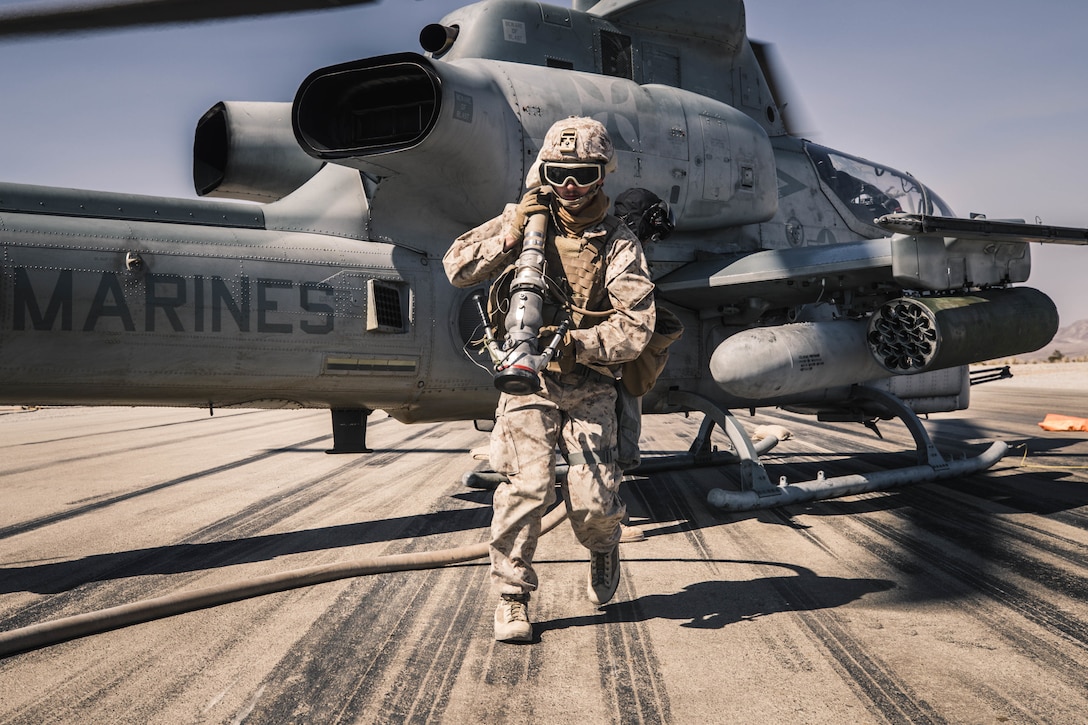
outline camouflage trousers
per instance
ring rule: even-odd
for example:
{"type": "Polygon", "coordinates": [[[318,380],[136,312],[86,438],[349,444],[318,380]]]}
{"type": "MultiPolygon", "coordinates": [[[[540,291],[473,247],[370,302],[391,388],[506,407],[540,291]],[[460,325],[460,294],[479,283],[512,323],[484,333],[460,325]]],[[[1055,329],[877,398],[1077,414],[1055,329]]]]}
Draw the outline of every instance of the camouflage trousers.
{"type": "Polygon", "coordinates": [[[496,426],[491,438],[490,457],[493,469],[510,478],[495,490],[490,546],[491,584],[497,594],[529,593],[538,587],[538,577],[532,566],[544,512],[555,500],[555,454],[557,445],[570,464],[565,491],[568,517],[576,537],[583,546],[594,551],[607,551],[617,544],[621,535],[620,524],[627,510],[618,493],[623,473],[615,461],[617,436],[615,383],[593,373],[587,377],[576,374],[544,376],[544,388],[537,394],[521,396],[502,394],[497,409],[496,426]]]}

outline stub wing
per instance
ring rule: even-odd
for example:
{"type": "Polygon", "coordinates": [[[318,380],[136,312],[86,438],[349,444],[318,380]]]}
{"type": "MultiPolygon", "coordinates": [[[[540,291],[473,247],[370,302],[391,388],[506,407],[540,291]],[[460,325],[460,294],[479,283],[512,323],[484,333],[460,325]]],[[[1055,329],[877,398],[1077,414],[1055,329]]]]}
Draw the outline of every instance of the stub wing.
{"type": "Polygon", "coordinates": [[[970,219],[901,213],[884,215],[876,220],[877,225],[891,232],[908,235],[938,236],[1004,242],[1042,243],[1084,245],[1088,244],[1088,229],[1033,224],[1017,221],[990,220],[983,218],[970,219]]]}
{"type": "Polygon", "coordinates": [[[655,281],[659,297],[693,309],[703,310],[741,304],[753,299],[773,300],[776,307],[814,301],[846,287],[851,288],[893,283],[893,250],[889,239],[876,239],[813,247],[764,250],[733,256],[716,257],[693,262],[655,281]]]}

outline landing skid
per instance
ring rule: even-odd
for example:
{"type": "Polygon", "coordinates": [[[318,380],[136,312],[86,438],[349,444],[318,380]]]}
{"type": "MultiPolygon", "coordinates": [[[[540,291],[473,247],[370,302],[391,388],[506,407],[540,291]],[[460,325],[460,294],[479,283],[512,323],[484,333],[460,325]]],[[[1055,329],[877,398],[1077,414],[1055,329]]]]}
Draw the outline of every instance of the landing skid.
{"type": "MultiPolygon", "coordinates": [[[[725,511],[738,512],[765,509],[815,500],[821,500],[892,488],[896,486],[959,477],[990,468],[1007,453],[1008,445],[1002,441],[995,442],[984,452],[976,457],[950,461],[941,456],[918,417],[902,400],[886,392],[859,386],[854,393],[856,398],[877,403],[889,413],[902,420],[915,440],[918,465],[898,469],[828,478],[821,471],[815,480],[790,484],[782,476],[777,485],[772,484],[760,465],[757,473],[746,476],[743,466],[739,492],[713,488],[708,495],[708,503],[725,511]]],[[[748,436],[738,424],[729,428],[723,427],[735,447],[740,451],[748,436]]],[[[733,418],[728,412],[720,409],[714,415],[723,414],[728,419],[733,418]]],[[[684,401],[677,401],[684,405],[691,405],[684,401]]]]}
{"type": "MultiPolygon", "coordinates": [[[[772,434],[755,443],[750,440],[732,415],[701,396],[672,390],[669,394],[668,407],[681,407],[702,411],[705,416],[698,432],[687,453],[643,459],[637,467],[625,470],[626,475],[645,475],[666,471],[740,464],[743,477],[767,479],[758,459],[759,455],[768,451],[779,442],[772,434]],[[735,429],[737,435],[742,436],[744,443],[737,445],[731,433],[730,439],[738,453],[731,451],[715,451],[711,443],[711,436],[715,423],[728,432],[735,429]]],[[[471,488],[491,489],[508,480],[508,476],[489,470],[476,470],[465,473],[462,478],[463,484],[471,488]]],[[[565,463],[556,463],[556,480],[562,483],[566,479],[568,467],[565,463]]]]}
{"type": "MultiPolygon", "coordinates": [[[[733,464],[739,466],[739,490],[712,489],[708,495],[708,504],[725,511],[738,512],[766,509],[815,500],[821,500],[892,488],[897,486],[969,475],[993,466],[1008,451],[1005,442],[995,442],[977,457],[948,461],[939,453],[917,415],[899,398],[878,389],[859,387],[855,389],[855,398],[876,403],[903,421],[915,441],[918,465],[898,469],[828,478],[821,471],[815,480],[789,484],[782,476],[777,485],[772,483],[759,457],[779,443],[773,435],[754,443],[732,413],[705,397],[685,391],[669,391],[667,407],[704,412],[704,419],[689,451],[685,454],[648,458],[626,474],[645,475],[658,472],[733,464]],[[730,452],[715,452],[711,445],[711,435],[716,424],[725,433],[734,449],[730,452]]],[[[490,471],[470,471],[463,476],[464,485],[472,487],[490,489],[507,480],[506,476],[490,471]]],[[[556,466],[557,480],[565,480],[568,466],[561,464],[556,466]]]]}

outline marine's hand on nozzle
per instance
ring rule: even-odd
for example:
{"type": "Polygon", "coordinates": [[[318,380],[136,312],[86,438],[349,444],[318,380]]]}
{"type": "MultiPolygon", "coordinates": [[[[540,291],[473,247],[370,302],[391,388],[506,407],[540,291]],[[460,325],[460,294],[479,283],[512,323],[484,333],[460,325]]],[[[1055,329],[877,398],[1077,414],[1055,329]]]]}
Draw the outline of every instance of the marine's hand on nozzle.
{"type": "Polygon", "coordinates": [[[542,327],[539,334],[543,347],[544,365],[550,360],[555,360],[559,367],[561,373],[568,373],[573,371],[575,366],[576,346],[569,330],[570,324],[568,320],[559,326],[549,325],[542,327]]]}
{"type": "Polygon", "coordinates": [[[528,190],[515,209],[513,222],[507,231],[504,242],[504,249],[509,251],[522,241],[524,230],[529,218],[534,214],[549,213],[549,194],[544,186],[528,190]]]}
{"type": "Polygon", "coordinates": [[[576,347],[573,339],[569,331],[563,335],[562,341],[557,350],[556,359],[559,365],[561,373],[566,374],[574,371],[576,363],[576,347]]]}

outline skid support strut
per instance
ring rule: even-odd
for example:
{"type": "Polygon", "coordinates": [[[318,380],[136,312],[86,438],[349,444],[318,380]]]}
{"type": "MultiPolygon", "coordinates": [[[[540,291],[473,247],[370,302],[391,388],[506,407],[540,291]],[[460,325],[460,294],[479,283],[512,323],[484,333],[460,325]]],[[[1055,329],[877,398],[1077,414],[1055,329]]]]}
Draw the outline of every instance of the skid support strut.
{"type": "MultiPolygon", "coordinates": [[[[751,481],[762,489],[773,490],[777,488],[771,484],[757,456],[768,451],[779,442],[772,434],[754,444],[730,413],[701,396],[681,391],[670,391],[668,395],[668,408],[680,407],[703,412],[705,416],[698,432],[687,453],[674,455],[644,457],[639,465],[624,471],[626,475],[645,475],[666,471],[740,464],[742,479],[751,481]],[[735,451],[714,451],[710,441],[715,422],[729,435],[735,451]]],[[[509,480],[506,475],[487,470],[474,470],[463,474],[462,483],[470,488],[493,489],[501,483],[509,480]]],[[[556,478],[559,483],[565,482],[569,466],[565,463],[556,463],[556,478]]]]}
{"type": "MultiPolygon", "coordinates": [[[[957,477],[971,474],[991,467],[1007,452],[1008,446],[1003,442],[995,442],[985,451],[976,457],[951,461],[944,459],[936,448],[917,415],[900,399],[886,392],[871,388],[859,387],[853,392],[856,398],[877,403],[904,422],[915,441],[918,458],[918,465],[898,469],[828,478],[821,471],[816,480],[789,484],[782,478],[777,486],[762,483],[767,478],[747,480],[742,470],[740,491],[713,489],[708,495],[708,502],[715,507],[735,512],[770,508],[814,500],[820,500],[891,488],[896,486],[957,477]]],[[[737,436],[747,437],[743,430],[738,427],[737,436]]],[[[736,447],[731,429],[725,429],[736,447]]]]}
{"type": "MultiPolygon", "coordinates": [[[[758,456],[778,443],[777,437],[769,436],[761,441],[761,448],[757,450],[756,446],[735,417],[730,412],[704,397],[690,392],[674,390],[668,392],[668,406],[677,406],[703,412],[705,417],[689,453],[695,460],[695,465],[699,465],[699,461],[710,455],[710,439],[714,424],[718,425],[727,436],[733,447],[736,461],[740,467],[741,489],[753,492],[756,496],[776,495],[778,487],[772,484],[758,456]]],[[[672,457],[675,463],[680,463],[678,457],[672,457]]],[[[682,466],[672,465],[677,468],[682,466]]]]}

